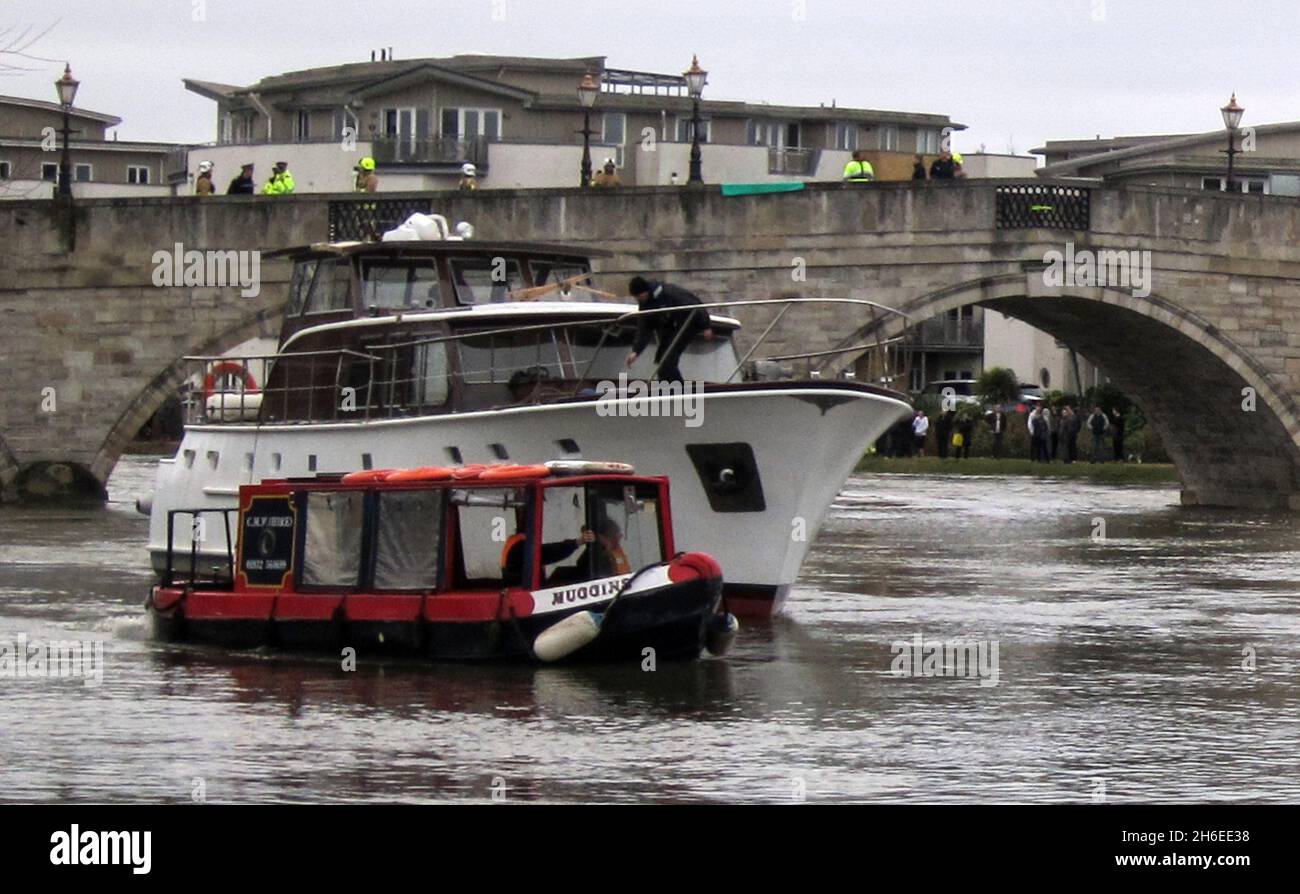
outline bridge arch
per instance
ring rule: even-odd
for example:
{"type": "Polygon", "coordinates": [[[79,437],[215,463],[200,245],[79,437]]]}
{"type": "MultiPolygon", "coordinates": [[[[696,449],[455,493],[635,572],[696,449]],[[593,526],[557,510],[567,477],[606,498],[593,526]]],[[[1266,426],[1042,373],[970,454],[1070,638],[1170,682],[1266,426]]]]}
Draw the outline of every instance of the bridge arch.
{"type": "MultiPolygon", "coordinates": [[[[252,312],[218,335],[188,348],[185,355],[174,357],[149,380],[144,382],[136,395],[125,407],[105,435],[88,470],[75,469],[75,481],[94,480],[102,489],[125,449],[142,427],[162,406],[166,400],[175,395],[189,372],[183,358],[187,355],[215,355],[223,353],[254,337],[278,333],[283,312],[283,306],[252,312]]],[[[19,482],[23,475],[40,472],[35,467],[19,471],[19,482]]]]}
{"type": "MultiPolygon", "coordinates": [[[[1185,504],[1300,509],[1300,407],[1249,352],[1205,319],[1159,295],[1138,296],[1129,291],[1105,287],[1045,287],[1038,272],[974,279],[919,296],[899,307],[916,322],[966,305],[977,305],[1012,316],[1059,339],[1107,371],[1114,382],[1140,405],[1178,469],[1185,504]]],[[[876,324],[885,335],[896,335],[903,327],[897,317],[876,324]]]]}

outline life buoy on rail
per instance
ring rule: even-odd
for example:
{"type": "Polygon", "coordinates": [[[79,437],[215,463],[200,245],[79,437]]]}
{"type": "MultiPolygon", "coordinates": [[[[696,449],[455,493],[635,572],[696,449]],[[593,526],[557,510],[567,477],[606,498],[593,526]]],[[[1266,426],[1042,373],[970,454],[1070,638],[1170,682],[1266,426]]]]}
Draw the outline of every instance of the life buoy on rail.
{"type": "Polygon", "coordinates": [[[394,473],[395,470],[389,469],[381,469],[379,470],[361,470],[345,474],[341,479],[341,483],[346,484],[358,484],[371,483],[383,480],[389,475],[394,473]]]}
{"type": "Polygon", "coordinates": [[[451,479],[453,475],[453,469],[446,467],[417,467],[419,468],[403,469],[390,472],[383,477],[383,482],[399,482],[441,481],[451,479]]]}
{"type": "Polygon", "coordinates": [[[544,465],[505,465],[501,466],[490,466],[482,471],[478,476],[479,481],[509,481],[528,480],[546,477],[551,474],[551,470],[544,465]]]}
{"type": "Polygon", "coordinates": [[[620,474],[632,474],[636,471],[633,466],[625,463],[578,460],[556,460],[546,462],[545,466],[551,473],[559,475],[620,474]]]}
{"type": "Polygon", "coordinates": [[[217,392],[217,382],[221,377],[234,375],[242,381],[244,393],[255,393],[259,390],[255,379],[244,364],[234,361],[221,361],[210,367],[204,379],[204,396],[205,402],[217,392]]]}

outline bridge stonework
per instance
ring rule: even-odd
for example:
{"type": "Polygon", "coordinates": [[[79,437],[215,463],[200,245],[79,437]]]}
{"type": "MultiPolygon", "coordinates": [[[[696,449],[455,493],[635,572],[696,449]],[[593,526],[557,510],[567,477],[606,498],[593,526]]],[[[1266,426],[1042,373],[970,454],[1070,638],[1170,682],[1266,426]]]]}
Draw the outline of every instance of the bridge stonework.
{"type": "MultiPolygon", "coordinates": [[[[1055,336],[1104,368],[1144,409],[1179,468],[1185,503],[1300,509],[1300,208],[1295,200],[1168,190],[1088,187],[1088,218],[1079,229],[999,227],[998,200],[1022,181],[967,181],[958,183],[820,185],[790,193],[726,198],[718,190],[663,187],[607,191],[537,190],[426,194],[436,212],[473,223],[480,238],[563,242],[610,252],[596,262],[599,286],[621,294],[630,273],[652,273],[687,285],[708,300],[810,297],[860,297],[898,308],[918,319],[974,303],[1017,317],[1055,336]],[[1049,251],[1065,252],[1069,242],[1078,250],[1151,251],[1150,291],[1106,285],[1049,286],[1042,270],[1049,251]]],[[[330,201],[356,201],[354,196],[313,195],[271,199],[245,197],[93,200],[76,205],[75,250],[68,253],[66,213],[51,202],[0,202],[0,359],[6,378],[0,397],[0,483],[11,495],[26,470],[60,463],[102,484],[131,436],[179,383],[182,355],[220,352],[255,334],[274,333],[289,271],[283,262],[263,260],[261,294],[246,299],[237,288],[156,287],[153,253],[171,249],[268,250],[326,239],[330,201]],[[44,404],[50,387],[56,397],[52,413],[44,404]]],[[[872,318],[850,305],[818,305],[790,312],[764,353],[820,350],[899,329],[894,321],[872,318]]],[[[752,337],[772,319],[774,308],[737,311],[752,337]]]]}

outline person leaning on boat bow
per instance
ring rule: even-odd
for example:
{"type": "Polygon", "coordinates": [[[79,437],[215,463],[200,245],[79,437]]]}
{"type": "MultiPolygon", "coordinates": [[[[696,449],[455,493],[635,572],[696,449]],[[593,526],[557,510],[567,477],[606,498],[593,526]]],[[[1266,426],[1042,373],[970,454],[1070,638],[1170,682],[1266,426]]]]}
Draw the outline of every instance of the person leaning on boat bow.
{"type": "MultiPolygon", "coordinates": [[[[710,341],[713,337],[708,310],[700,309],[648,314],[639,317],[634,345],[626,361],[628,366],[632,366],[648,345],[652,334],[656,335],[658,344],[654,360],[659,370],[657,379],[668,382],[682,382],[683,378],[677,363],[696,334],[710,341]]],[[[703,304],[699,298],[685,289],[671,284],[648,280],[638,276],[631,279],[628,293],[636,299],[641,311],[652,311],[678,307],[687,308],[703,304]]]]}

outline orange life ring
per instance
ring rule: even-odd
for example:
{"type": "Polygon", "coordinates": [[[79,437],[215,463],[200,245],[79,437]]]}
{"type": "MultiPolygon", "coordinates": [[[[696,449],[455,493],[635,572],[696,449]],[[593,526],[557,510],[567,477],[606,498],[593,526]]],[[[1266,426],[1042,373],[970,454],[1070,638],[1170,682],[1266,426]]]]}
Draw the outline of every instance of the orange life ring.
{"type": "Polygon", "coordinates": [[[446,467],[419,467],[415,468],[398,470],[387,473],[382,480],[386,482],[402,482],[439,481],[451,479],[453,475],[453,470],[446,467]]]}
{"type": "Polygon", "coordinates": [[[242,380],[245,393],[255,393],[259,390],[255,379],[244,364],[234,361],[222,361],[213,365],[208,371],[204,379],[204,397],[205,401],[213,396],[216,392],[216,385],[218,378],[227,375],[236,375],[242,380]]]}
{"type": "Polygon", "coordinates": [[[351,484],[372,483],[378,481],[385,480],[386,476],[392,474],[396,470],[384,469],[379,470],[365,470],[355,471],[344,475],[340,482],[344,484],[351,484]]]}
{"type": "Polygon", "coordinates": [[[526,480],[545,477],[551,475],[551,470],[544,465],[505,465],[489,467],[480,473],[479,480],[487,481],[526,480]]]}

